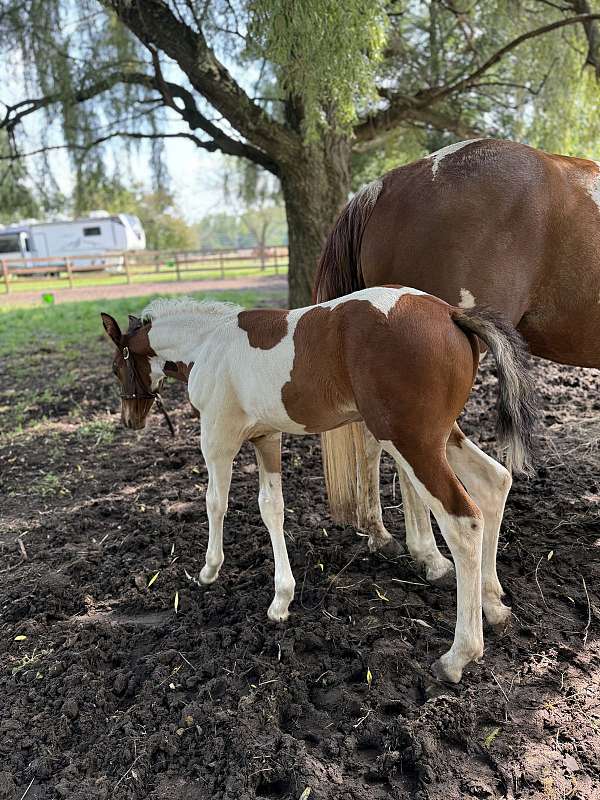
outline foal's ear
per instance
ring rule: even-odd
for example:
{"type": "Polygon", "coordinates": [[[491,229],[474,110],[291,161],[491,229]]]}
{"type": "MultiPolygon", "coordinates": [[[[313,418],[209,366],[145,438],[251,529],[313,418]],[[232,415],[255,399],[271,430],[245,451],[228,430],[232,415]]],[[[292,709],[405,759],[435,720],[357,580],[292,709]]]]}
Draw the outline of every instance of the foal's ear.
{"type": "Polygon", "coordinates": [[[128,315],[129,325],[129,331],[132,331],[142,326],[142,320],[132,314],[128,315]]]}
{"type": "Polygon", "coordinates": [[[120,343],[122,336],[119,326],[115,319],[107,313],[101,313],[101,316],[104,328],[106,332],[113,342],[118,346],[120,343]]]}

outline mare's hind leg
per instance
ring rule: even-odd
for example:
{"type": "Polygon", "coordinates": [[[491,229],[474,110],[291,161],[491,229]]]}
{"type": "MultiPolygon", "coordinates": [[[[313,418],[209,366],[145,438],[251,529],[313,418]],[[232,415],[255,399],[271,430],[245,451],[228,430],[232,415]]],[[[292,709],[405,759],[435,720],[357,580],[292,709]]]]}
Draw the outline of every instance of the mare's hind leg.
{"type": "Polygon", "coordinates": [[[456,424],[447,442],[447,456],[450,464],[469,493],[477,503],[484,516],[484,526],[482,560],[482,596],[483,610],[489,623],[493,625],[503,625],[510,616],[511,610],[500,601],[504,593],[497,575],[496,562],[498,540],[506,499],[512,483],[512,478],[507,469],[486,454],[464,436],[456,424]]]}
{"type": "Polygon", "coordinates": [[[406,544],[413,559],[424,567],[427,580],[432,581],[437,581],[455,572],[452,562],[441,554],[437,546],[431,525],[429,508],[425,505],[414,488],[412,482],[401,465],[397,461],[398,477],[402,495],[406,534],[406,544]]]}
{"type": "Polygon", "coordinates": [[[444,455],[422,449],[423,445],[419,442],[401,452],[401,444],[382,442],[384,449],[402,465],[421,499],[432,511],[453,557],[456,570],[457,592],[457,617],[454,640],[450,649],[434,665],[433,670],[438,677],[454,682],[458,682],[466,665],[483,654],[483,636],[481,606],[481,555],[483,532],[483,516],[464,489],[449,465],[444,455]]]}
{"type": "Polygon", "coordinates": [[[207,424],[202,427],[201,438],[201,447],[208,471],[208,485],[206,495],[206,504],[209,526],[209,539],[205,560],[205,564],[200,573],[200,581],[204,584],[213,583],[217,578],[224,559],[223,548],[223,521],[228,507],[228,497],[231,480],[233,460],[239,449],[239,442],[233,441],[222,432],[209,425],[207,420],[207,424]]]}
{"type": "Polygon", "coordinates": [[[398,555],[402,549],[400,545],[387,530],[383,524],[380,494],[380,464],[382,445],[364,425],[365,436],[365,462],[364,469],[359,465],[357,476],[358,499],[361,505],[358,514],[361,523],[361,527],[368,536],[368,545],[371,552],[379,551],[389,556],[398,555]]]}
{"type": "Polygon", "coordinates": [[[290,565],[286,547],[283,524],[284,520],[284,502],[282,493],[281,470],[281,433],[262,436],[253,440],[259,467],[259,507],[263,521],[269,532],[274,556],[275,570],[274,582],[275,586],[275,596],[267,612],[270,619],[277,622],[287,619],[289,606],[294,597],[295,582],[290,565]]]}

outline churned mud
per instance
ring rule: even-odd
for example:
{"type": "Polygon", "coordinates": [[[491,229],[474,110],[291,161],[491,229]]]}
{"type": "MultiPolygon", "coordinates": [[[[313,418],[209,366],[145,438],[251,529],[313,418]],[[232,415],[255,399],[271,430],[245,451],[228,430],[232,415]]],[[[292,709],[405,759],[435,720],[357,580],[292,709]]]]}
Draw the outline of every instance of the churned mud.
{"type": "MultiPolygon", "coordinates": [[[[257,509],[257,478],[251,450],[245,447],[236,461],[225,534],[226,559],[218,583],[205,589],[186,577],[198,575],[208,535],[205,510],[206,472],[199,454],[199,433],[180,386],[164,392],[179,429],[172,440],[157,413],[141,434],[119,429],[108,347],[105,353],[80,360],[77,384],[61,393],[60,375],[51,354],[24,376],[12,364],[2,377],[1,413],[2,529],[0,540],[0,798],[92,800],[143,798],[154,800],[252,800],[256,798],[335,800],[510,798],[595,800],[600,797],[600,596],[600,394],[597,373],[536,362],[536,372],[544,406],[536,478],[516,481],[508,502],[499,556],[499,574],[515,613],[511,627],[501,636],[487,629],[484,662],[470,666],[458,687],[435,686],[428,667],[451,643],[455,614],[454,586],[428,586],[408,555],[394,561],[368,554],[364,537],[330,523],[326,507],[318,438],[285,439],[286,533],[298,590],[289,622],[276,627],[265,616],[273,592],[272,550],[257,509]],[[14,427],[14,402],[36,389],[33,404],[19,407],[19,429],[14,427]]],[[[465,431],[491,452],[496,382],[487,363],[463,422],[465,431]]],[[[402,539],[403,521],[390,461],[383,462],[382,493],[387,525],[402,539]]]]}

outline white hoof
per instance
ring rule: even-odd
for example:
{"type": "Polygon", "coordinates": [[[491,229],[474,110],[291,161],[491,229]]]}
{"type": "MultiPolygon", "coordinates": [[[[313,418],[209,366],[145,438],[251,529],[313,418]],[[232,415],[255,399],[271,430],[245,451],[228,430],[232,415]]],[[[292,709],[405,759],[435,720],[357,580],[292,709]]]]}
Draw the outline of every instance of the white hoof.
{"type": "Polygon", "coordinates": [[[452,649],[440,657],[432,666],[432,673],[440,680],[452,683],[457,683],[461,680],[464,668],[466,666],[473,661],[479,660],[483,655],[483,646],[459,654],[452,652],[452,649]]]}
{"type": "Polygon", "coordinates": [[[487,603],[484,599],[483,604],[483,609],[487,622],[491,625],[500,630],[503,630],[507,625],[511,617],[512,609],[498,600],[487,603]]]}
{"type": "Polygon", "coordinates": [[[267,613],[268,617],[271,621],[279,623],[286,621],[289,615],[289,605],[291,601],[286,602],[280,599],[276,598],[272,602],[267,613]]]}
{"type": "Polygon", "coordinates": [[[200,573],[199,578],[200,582],[205,585],[209,585],[215,582],[218,577],[219,572],[219,568],[211,567],[209,565],[205,565],[202,569],[200,573]]]}
{"type": "Polygon", "coordinates": [[[425,569],[426,579],[431,582],[438,582],[444,579],[452,579],[454,572],[454,565],[450,560],[440,555],[440,558],[426,564],[425,569]]]}

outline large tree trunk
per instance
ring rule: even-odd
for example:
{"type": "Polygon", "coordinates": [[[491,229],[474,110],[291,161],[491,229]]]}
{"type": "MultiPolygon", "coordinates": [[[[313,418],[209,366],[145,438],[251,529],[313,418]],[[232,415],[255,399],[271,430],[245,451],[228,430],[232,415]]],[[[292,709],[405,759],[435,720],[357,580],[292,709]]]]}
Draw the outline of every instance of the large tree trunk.
{"type": "Polygon", "coordinates": [[[347,201],[350,188],[350,144],[348,140],[337,137],[328,139],[316,145],[302,147],[301,156],[281,166],[281,179],[287,217],[289,241],[289,307],[310,305],[315,270],[324,241],[342,207],[347,201]]]}

